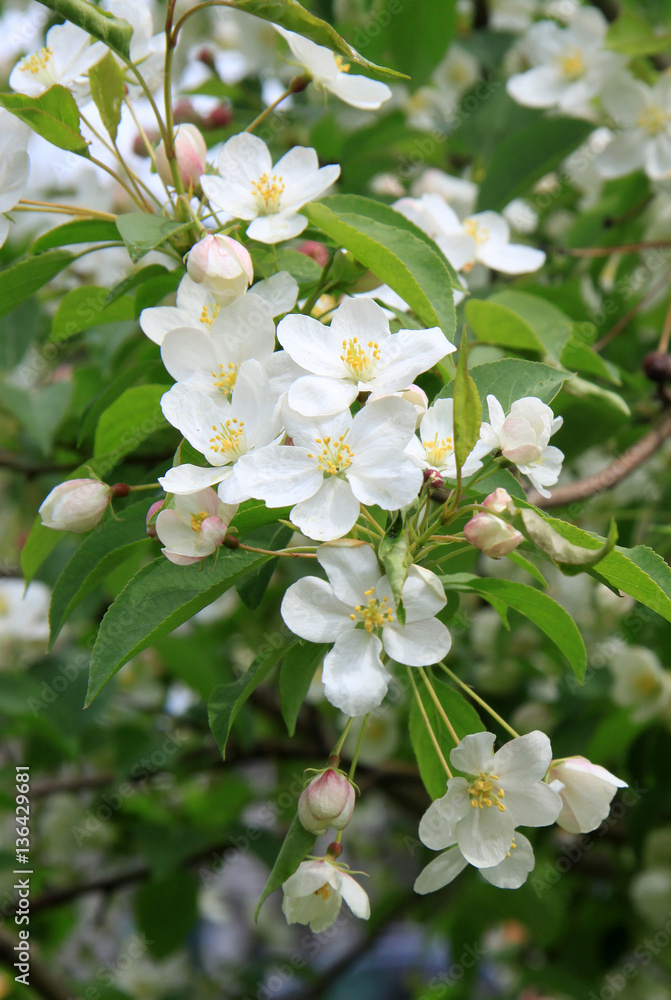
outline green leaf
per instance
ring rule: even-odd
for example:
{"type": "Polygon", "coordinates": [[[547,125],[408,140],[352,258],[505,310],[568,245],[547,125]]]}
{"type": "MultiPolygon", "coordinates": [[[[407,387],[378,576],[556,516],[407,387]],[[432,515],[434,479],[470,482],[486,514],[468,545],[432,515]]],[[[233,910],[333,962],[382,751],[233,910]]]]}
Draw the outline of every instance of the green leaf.
{"type": "MultiPolygon", "coordinates": [[[[482,403],[484,403],[488,394],[494,395],[507,413],[515,400],[527,396],[536,396],[547,404],[551,403],[565,381],[572,378],[571,374],[541,363],[511,358],[506,358],[476,366],[471,369],[471,375],[477,387],[482,403]]],[[[454,381],[439,392],[439,397],[452,397],[454,392],[454,381]]]]}
{"type": "Polygon", "coordinates": [[[196,925],[198,918],[198,886],[192,874],[185,870],[172,872],[159,879],[151,879],[140,886],[135,896],[135,909],[139,929],[147,942],[152,955],[160,959],[165,958],[184,945],[185,939],[190,930],[196,925]],[[170,919],[165,918],[169,913],[170,919]]]}
{"type": "Polygon", "coordinates": [[[603,358],[589,345],[583,342],[573,335],[563,349],[560,359],[562,365],[571,370],[575,370],[602,378],[616,385],[621,385],[621,379],[617,367],[603,358]]]}
{"type": "Polygon", "coordinates": [[[290,826],[279,853],[255,910],[254,919],[257,920],[261,907],[269,895],[284,884],[290,876],[294,874],[300,864],[312,850],[316,841],[316,836],[304,829],[296,814],[290,826]]]}
{"type": "Polygon", "coordinates": [[[581,143],[585,140],[594,127],[590,123],[573,118],[555,117],[539,119],[532,124],[508,134],[496,148],[479,191],[478,210],[490,209],[499,211],[515,198],[528,193],[534,183],[552,170],[581,143]]]}
{"type": "Polygon", "coordinates": [[[0,94],[0,105],[23,121],[38,134],[57,147],[88,158],[89,154],[88,145],[80,131],[79,111],[73,95],[63,86],[55,85],[38,97],[29,97],[23,94],[5,93],[0,94]]]}
{"type": "Polygon", "coordinates": [[[88,593],[112,570],[122,563],[134,551],[151,547],[155,544],[146,534],[145,520],[147,511],[152,501],[145,500],[126,508],[115,518],[110,517],[85,537],[68,562],[56,582],[52,591],[49,615],[51,647],[67,618],[88,593]]]}
{"type": "Polygon", "coordinates": [[[386,0],[371,7],[370,21],[357,30],[354,41],[360,48],[371,43],[373,55],[377,58],[384,58],[410,77],[410,86],[415,89],[428,81],[431,74],[444,57],[454,33],[456,4],[440,0],[386,0]]]}
{"type": "Polygon", "coordinates": [[[53,318],[50,339],[57,343],[63,342],[92,327],[104,324],[134,320],[134,301],[129,295],[115,301],[111,306],[104,306],[110,292],[108,288],[87,285],[70,290],[62,297],[53,318]]]}
{"type": "Polygon", "coordinates": [[[510,310],[533,331],[533,335],[540,346],[540,352],[555,362],[559,362],[562,352],[572,335],[573,326],[569,317],[553,304],[538,296],[514,290],[504,290],[487,300],[510,310]]]}
{"type": "Polygon", "coordinates": [[[529,325],[509,308],[488,300],[470,299],[465,306],[465,317],[477,340],[515,350],[542,352],[542,346],[529,325]]]}
{"type": "Polygon", "coordinates": [[[160,400],[164,393],[168,391],[169,385],[152,385],[134,386],[126,390],[103,412],[97,426],[94,443],[94,456],[114,456],[114,465],[120,461],[121,457],[133,451],[153,433],[168,426],[160,408],[160,400]]]}
{"type": "Polygon", "coordinates": [[[603,47],[628,56],[645,56],[668,51],[671,46],[671,33],[667,32],[658,33],[653,28],[653,24],[645,15],[626,6],[620,6],[617,19],[609,25],[603,47]]]}
{"type": "Polygon", "coordinates": [[[428,327],[440,326],[448,339],[453,336],[456,326],[451,280],[446,263],[440,254],[430,249],[426,242],[402,227],[383,224],[368,215],[334,211],[330,206],[330,199],[308,205],[303,211],[316,226],[342,246],[350,251],[382,281],[390,285],[408,304],[428,327]]]}
{"type": "MultiPolygon", "coordinates": [[[[252,610],[257,608],[262,600],[272,576],[278,564],[278,559],[272,559],[248,575],[235,586],[238,594],[246,606],[252,610]]],[[[283,548],[289,541],[293,533],[292,528],[281,526],[270,537],[267,532],[261,539],[252,541],[252,543],[264,548],[277,549],[283,548]]]]}
{"type": "Polygon", "coordinates": [[[608,536],[604,544],[597,549],[587,548],[573,544],[556,532],[545,519],[532,508],[521,508],[519,513],[525,529],[531,539],[565,575],[574,575],[593,567],[603,559],[614,547],[618,536],[617,527],[614,520],[611,524],[608,536]]]}
{"type": "Polygon", "coordinates": [[[313,680],[316,671],[330,647],[329,643],[316,644],[308,642],[300,642],[291,646],[284,657],[280,671],[279,692],[282,715],[290,736],[294,736],[298,714],[313,680]]]}
{"type": "Polygon", "coordinates": [[[376,65],[363,57],[339,35],[331,25],[307,11],[297,0],[235,0],[235,7],[297,33],[344,56],[350,61],[367,70],[374,76],[389,78],[404,78],[404,74],[392,69],[376,65]]]}
{"type": "Polygon", "coordinates": [[[580,399],[584,399],[597,405],[602,409],[606,407],[614,411],[620,419],[624,416],[631,417],[631,412],[627,403],[619,394],[575,375],[566,386],[566,393],[580,399]]]}
{"type": "Polygon", "coordinates": [[[125,93],[125,85],[122,71],[112,53],[108,52],[102,60],[89,70],[89,79],[91,91],[91,96],[99,111],[104,125],[113,142],[116,141],[117,132],[121,117],[121,108],[125,93]]]}
{"type": "Polygon", "coordinates": [[[119,240],[119,233],[115,222],[97,219],[83,219],[66,223],[53,229],[37,238],[29,248],[28,253],[33,254],[61,246],[84,243],[107,242],[119,240]]]}
{"type": "Polygon", "coordinates": [[[266,643],[247,670],[242,676],[232,683],[217,685],[213,691],[208,703],[208,717],[210,727],[223,758],[226,756],[226,747],[232,725],[238,713],[253,692],[268,675],[280,659],[300,643],[296,641],[288,649],[284,641],[277,644],[266,643]]]}
{"type": "Polygon", "coordinates": [[[241,534],[245,534],[257,528],[274,523],[282,519],[287,519],[292,507],[280,508],[268,508],[263,501],[252,499],[240,505],[231,523],[241,534]]]}
{"type": "Polygon", "coordinates": [[[27,299],[70,264],[74,257],[69,252],[61,250],[50,250],[24,258],[0,273],[0,316],[4,316],[27,299]]]}
{"type": "Polygon", "coordinates": [[[93,37],[101,41],[124,58],[130,59],[130,45],[133,29],[130,23],[101,10],[86,0],[39,0],[42,4],[72,23],[82,28],[93,37]]]}
{"type": "Polygon", "coordinates": [[[482,413],[482,407],[476,384],[468,371],[467,362],[467,342],[464,332],[462,335],[456,372],[453,384],[454,400],[454,450],[457,469],[461,469],[479,438],[482,413]]]}
{"type": "Polygon", "coordinates": [[[127,661],[151,644],[154,637],[167,634],[215,600],[252,569],[270,557],[258,553],[220,549],[214,557],[200,564],[186,567],[174,565],[162,556],[138,572],[122,590],[103,618],[92,654],[86,705],[88,706],[106,683],[127,661]]]}
{"type": "Polygon", "coordinates": [[[535,565],[518,551],[513,551],[506,556],[509,560],[525,571],[540,583],[542,587],[547,588],[548,584],[541,572],[535,565]]]}
{"type": "Polygon", "coordinates": [[[168,219],[164,217],[141,212],[118,215],[116,221],[117,227],[126,245],[131,260],[135,263],[149,252],[162,244],[172,235],[186,228],[191,224],[168,219]]]}
{"type": "Polygon", "coordinates": [[[108,306],[121,297],[146,282],[156,278],[175,274],[175,279],[176,283],[183,275],[181,268],[176,268],[175,271],[168,271],[163,265],[157,264],[150,264],[136,271],[124,279],[112,288],[104,305],[108,306]],[[179,277],[174,273],[179,271],[179,277]]]}
{"type": "Polygon", "coordinates": [[[151,382],[156,378],[165,376],[165,369],[160,360],[146,361],[124,368],[117,377],[108,383],[105,389],[91,400],[82,415],[77,441],[78,446],[94,432],[101,414],[119,397],[124,390],[141,382],[151,382]]]}
{"type": "MultiPolygon", "coordinates": [[[[411,744],[416,758],[423,783],[433,800],[445,795],[447,776],[439,759],[416,700],[413,696],[409,717],[409,731],[411,744]]],[[[460,740],[469,734],[486,731],[477,712],[458,691],[434,677],[432,683],[439,701],[460,740]]],[[[449,753],[456,745],[449,733],[439,712],[425,685],[418,681],[419,695],[444,757],[449,762],[449,753]]]]}
{"type": "MultiPolygon", "coordinates": [[[[409,533],[405,523],[408,510],[404,511],[398,511],[386,531],[384,537],[380,543],[378,554],[391,588],[395,604],[396,616],[401,625],[405,624],[405,610],[402,599],[402,590],[407,577],[408,570],[413,560],[409,533]]],[[[414,512],[418,506],[416,502],[409,506],[410,510],[414,512]]]]}

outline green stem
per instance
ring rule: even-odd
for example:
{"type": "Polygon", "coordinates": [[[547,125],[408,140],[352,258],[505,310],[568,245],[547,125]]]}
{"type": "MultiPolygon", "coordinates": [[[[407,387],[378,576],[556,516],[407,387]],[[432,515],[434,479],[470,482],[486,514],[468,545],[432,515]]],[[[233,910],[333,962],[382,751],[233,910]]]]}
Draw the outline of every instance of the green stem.
{"type": "Polygon", "coordinates": [[[443,708],[428,675],[423,667],[419,667],[419,672],[422,677],[432,699],[452,739],[457,746],[460,741],[450,720],[443,708]]]}
{"type": "Polygon", "coordinates": [[[274,101],[267,107],[246,127],[245,132],[253,132],[258,125],[281,103],[294,92],[293,88],[290,86],[274,101]]]}
{"type": "Polygon", "coordinates": [[[453,777],[451,770],[443,754],[433,729],[429,720],[410,667],[406,667],[417,704],[436,752],[441,764],[449,778],[453,777]]]}
{"type": "Polygon", "coordinates": [[[516,739],[521,735],[517,732],[468,685],[464,682],[443,663],[436,664],[443,669],[448,675],[455,682],[475,701],[486,711],[508,732],[516,739]]]}
{"type": "Polygon", "coordinates": [[[342,747],[348,735],[354,720],[354,718],[350,717],[347,722],[340,737],[331,752],[330,756],[339,758],[342,747]]]}
{"type": "Polygon", "coordinates": [[[367,713],[363,719],[352,760],[348,777],[350,782],[353,782],[354,777],[356,770],[359,755],[368,721],[371,713],[367,713]]]}

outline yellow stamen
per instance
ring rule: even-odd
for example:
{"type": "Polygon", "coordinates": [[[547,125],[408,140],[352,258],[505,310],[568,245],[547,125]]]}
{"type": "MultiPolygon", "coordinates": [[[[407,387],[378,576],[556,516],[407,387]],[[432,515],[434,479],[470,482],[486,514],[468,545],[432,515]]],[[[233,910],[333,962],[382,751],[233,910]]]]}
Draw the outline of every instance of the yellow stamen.
{"type": "Polygon", "coordinates": [[[433,439],[424,442],[427,460],[429,464],[437,469],[444,468],[446,456],[447,457],[453,454],[454,450],[453,438],[449,436],[439,440],[436,432],[433,439]]]}
{"type": "Polygon", "coordinates": [[[217,317],[220,311],[220,307],[216,302],[203,306],[199,319],[201,323],[211,327],[214,321],[217,317]]]}
{"type": "Polygon", "coordinates": [[[199,533],[201,532],[202,525],[203,521],[210,516],[207,511],[199,511],[201,512],[193,513],[191,517],[191,527],[194,532],[199,533]]]}
{"type": "Polygon", "coordinates": [[[339,72],[344,72],[346,73],[350,71],[350,64],[345,61],[343,57],[339,55],[335,55],[335,62],[339,72]]]}
{"type": "Polygon", "coordinates": [[[319,896],[326,901],[330,896],[331,890],[330,884],[326,883],[315,891],[313,895],[319,896]]]}
{"type": "Polygon", "coordinates": [[[230,418],[218,426],[212,424],[212,429],[216,433],[209,441],[211,450],[216,453],[228,457],[231,461],[245,453],[246,449],[244,426],[244,421],[239,421],[235,418],[230,418]]]}
{"type": "Polygon", "coordinates": [[[470,798],[470,803],[473,808],[489,808],[494,804],[502,813],[506,808],[502,801],[506,792],[501,788],[496,788],[495,784],[498,780],[498,775],[480,772],[479,776],[471,783],[468,790],[468,794],[470,798]]]}
{"type": "Polygon", "coordinates": [[[468,218],[463,223],[463,230],[475,240],[476,244],[481,245],[487,242],[490,237],[490,233],[487,228],[471,218],[468,218]]]}
{"type": "Polygon", "coordinates": [[[585,65],[582,50],[577,47],[567,49],[559,58],[559,61],[562,71],[566,77],[572,80],[577,79],[583,75],[585,71],[585,65]]]}
{"type": "Polygon", "coordinates": [[[378,343],[371,340],[367,345],[369,352],[359,342],[357,337],[342,341],[343,354],[340,358],[351,376],[357,380],[364,380],[370,378],[380,358],[380,348],[378,343]]]}
{"type": "MultiPolygon", "coordinates": [[[[354,455],[345,440],[348,432],[345,432],[332,443],[330,436],[322,439],[315,439],[316,444],[323,445],[321,452],[316,456],[320,469],[324,475],[336,476],[345,471],[351,465],[354,455]]],[[[310,453],[308,457],[314,457],[310,453]]]]}
{"type": "Polygon", "coordinates": [[[653,105],[643,109],[640,113],[637,120],[637,124],[648,132],[652,136],[656,135],[666,127],[671,117],[671,113],[657,105],[653,105]]]}
{"type": "MultiPolygon", "coordinates": [[[[394,617],[391,608],[387,607],[388,598],[384,597],[381,602],[378,598],[371,598],[366,605],[359,605],[355,607],[355,610],[361,618],[368,633],[372,633],[374,629],[382,627],[383,625],[394,621],[394,617]]],[[[365,592],[365,597],[370,597],[374,592],[374,586],[365,592]]],[[[350,618],[356,621],[356,615],[351,614],[350,618]]]]}
{"type": "Polygon", "coordinates": [[[53,51],[47,46],[37,52],[29,56],[24,57],[19,63],[19,67],[21,71],[30,73],[35,75],[46,69],[53,55],[53,51]]]}
{"type": "Polygon", "coordinates": [[[214,379],[214,386],[220,389],[224,395],[228,396],[232,391],[236,383],[238,371],[238,367],[231,362],[226,366],[220,362],[219,366],[220,372],[214,371],[211,373],[214,379]]]}
{"type": "Polygon", "coordinates": [[[252,182],[252,192],[261,211],[265,214],[275,213],[279,211],[281,196],[285,189],[283,178],[273,174],[271,178],[265,171],[257,181],[252,182]]]}

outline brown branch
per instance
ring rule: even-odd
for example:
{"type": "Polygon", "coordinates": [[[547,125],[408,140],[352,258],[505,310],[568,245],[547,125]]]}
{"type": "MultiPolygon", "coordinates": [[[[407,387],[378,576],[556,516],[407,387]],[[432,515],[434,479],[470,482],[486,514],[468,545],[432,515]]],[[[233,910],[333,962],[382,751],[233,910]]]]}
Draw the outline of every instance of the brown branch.
{"type": "Polygon", "coordinates": [[[588,499],[616,485],[653,455],[671,435],[671,413],[667,413],[658,425],[602,471],[584,479],[553,490],[551,497],[546,498],[535,492],[529,494],[528,501],[541,508],[549,508],[563,506],[588,499]]]}

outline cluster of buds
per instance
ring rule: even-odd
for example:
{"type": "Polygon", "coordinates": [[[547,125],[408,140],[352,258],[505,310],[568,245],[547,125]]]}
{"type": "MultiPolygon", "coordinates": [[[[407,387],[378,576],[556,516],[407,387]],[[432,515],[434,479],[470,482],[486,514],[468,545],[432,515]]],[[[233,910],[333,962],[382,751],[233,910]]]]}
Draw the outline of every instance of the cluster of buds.
{"type": "Polygon", "coordinates": [[[466,523],[464,533],[468,542],[492,558],[499,558],[515,550],[524,539],[524,535],[513,526],[496,515],[510,509],[513,502],[511,497],[505,489],[498,488],[486,497],[481,504],[489,510],[479,512],[466,523]]]}

